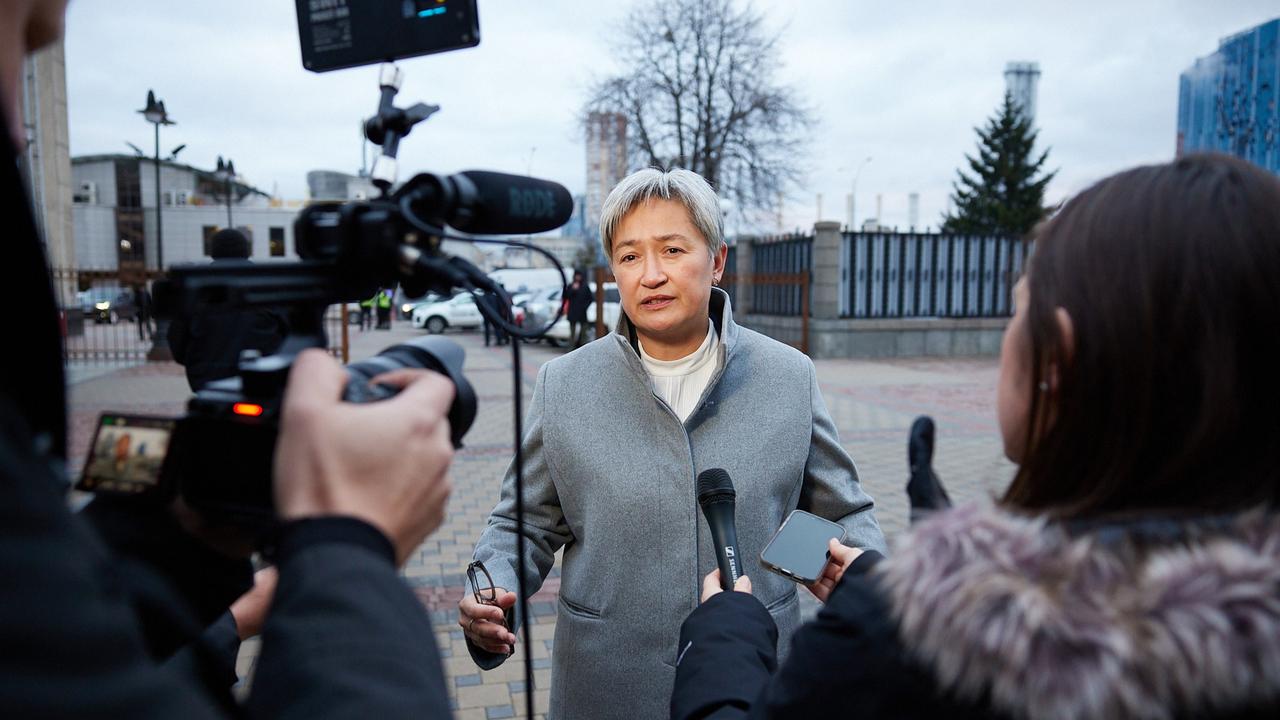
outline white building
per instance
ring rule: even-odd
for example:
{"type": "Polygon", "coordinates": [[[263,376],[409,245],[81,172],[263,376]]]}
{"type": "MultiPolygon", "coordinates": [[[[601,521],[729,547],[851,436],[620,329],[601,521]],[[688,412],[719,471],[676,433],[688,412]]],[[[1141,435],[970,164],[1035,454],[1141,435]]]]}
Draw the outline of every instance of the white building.
{"type": "Polygon", "coordinates": [[[371,178],[332,170],[314,170],[307,173],[307,183],[311,201],[337,201],[364,200],[377,197],[379,193],[371,178]]]}
{"type": "MultiPolygon", "coordinates": [[[[34,210],[34,218],[42,238],[51,264],[58,267],[70,267],[76,264],[71,215],[72,197],[72,181],[69,143],[64,42],[60,40],[24,58],[20,92],[18,96],[22,129],[28,144],[18,157],[20,169],[29,184],[27,188],[34,210]]],[[[59,277],[56,290],[59,296],[68,296],[76,289],[59,277]]]]}
{"type": "MultiPolygon", "coordinates": [[[[213,172],[170,161],[161,161],[160,174],[164,266],[207,260],[209,239],[217,230],[233,225],[250,237],[253,259],[296,257],[292,225],[304,202],[284,203],[237,179],[229,182],[213,172]],[[228,218],[228,196],[230,196],[230,222],[228,218]]],[[[156,204],[154,159],[120,154],[72,158],[73,216],[76,266],[85,270],[157,269],[160,252],[156,240],[156,204]]]]}

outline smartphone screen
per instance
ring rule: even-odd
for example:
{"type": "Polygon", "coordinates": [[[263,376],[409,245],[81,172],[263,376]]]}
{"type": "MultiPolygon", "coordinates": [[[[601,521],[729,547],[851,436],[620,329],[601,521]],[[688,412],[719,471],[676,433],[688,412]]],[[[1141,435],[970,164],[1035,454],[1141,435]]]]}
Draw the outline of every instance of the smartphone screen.
{"type": "Polygon", "coordinates": [[[761,554],[761,563],[768,569],[802,583],[812,583],[819,577],[828,559],[828,541],[833,538],[841,541],[845,534],[844,528],[838,524],[801,510],[795,510],[787,518],[761,554]]]}
{"type": "Polygon", "coordinates": [[[77,489],[90,492],[135,495],[156,493],[161,490],[161,473],[168,450],[176,420],[172,418],[152,417],[105,413],[100,418],[77,489]]]}

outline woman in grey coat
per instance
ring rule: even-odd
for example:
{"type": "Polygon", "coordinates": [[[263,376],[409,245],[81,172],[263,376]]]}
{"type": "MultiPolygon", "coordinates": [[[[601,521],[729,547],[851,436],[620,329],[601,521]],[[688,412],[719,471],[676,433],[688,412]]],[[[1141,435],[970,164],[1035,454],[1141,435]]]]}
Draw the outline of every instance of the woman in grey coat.
{"type": "MultiPolygon", "coordinates": [[[[850,546],[884,548],[884,538],[821,397],[812,361],[796,350],[735,324],[727,295],[717,287],[727,256],[718,198],[705,180],[690,171],[647,169],[625,178],[605,200],[601,223],[602,241],[620,290],[623,314],[614,333],[542,366],[535,385],[523,444],[527,534],[525,593],[534,593],[552,568],[557,550],[564,550],[552,660],[550,718],[665,718],[677,660],[680,621],[697,606],[702,575],[716,566],[707,525],[696,500],[696,476],[707,468],[727,469],[735,485],[738,544],[761,599],[779,627],[783,654],[800,617],[795,583],[759,569],[755,559],[788,513],[798,507],[842,524],[850,546]]],[[[492,575],[502,608],[514,605],[517,571],[513,468],[508,469],[497,504],[473,554],[492,575]]],[[[460,604],[460,620],[474,659],[483,668],[494,668],[507,657],[517,638],[501,624],[502,610],[477,604],[468,593],[460,604]]]]}

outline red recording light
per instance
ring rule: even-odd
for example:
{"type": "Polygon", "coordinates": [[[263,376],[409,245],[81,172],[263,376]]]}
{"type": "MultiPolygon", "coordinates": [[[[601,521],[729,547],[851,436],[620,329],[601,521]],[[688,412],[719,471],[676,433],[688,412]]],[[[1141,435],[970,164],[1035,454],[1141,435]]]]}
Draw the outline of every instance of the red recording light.
{"type": "Polygon", "coordinates": [[[264,411],[263,406],[250,403],[235,403],[232,409],[235,414],[240,415],[255,417],[261,416],[264,411]]]}

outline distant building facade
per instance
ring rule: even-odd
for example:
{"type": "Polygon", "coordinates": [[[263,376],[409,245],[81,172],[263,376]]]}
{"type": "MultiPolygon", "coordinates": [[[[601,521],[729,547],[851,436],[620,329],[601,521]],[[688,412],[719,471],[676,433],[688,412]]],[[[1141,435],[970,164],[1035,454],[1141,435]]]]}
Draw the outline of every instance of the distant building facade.
{"type": "Polygon", "coordinates": [[[1238,156],[1280,175],[1280,17],[1266,23],[1222,39],[1216,52],[1196,60],[1192,66],[1180,76],[1176,149],[1178,155],[1196,152],[1220,152],[1238,156]]]}
{"type": "Polygon", "coordinates": [[[627,156],[627,119],[622,113],[593,112],[588,115],[586,133],[586,190],[584,220],[584,235],[589,238],[598,238],[603,202],[614,186],[626,176],[628,167],[627,156]]]}
{"type": "Polygon", "coordinates": [[[310,199],[314,201],[343,201],[371,199],[379,193],[370,178],[332,170],[314,170],[308,172],[306,176],[310,199]]]}
{"type": "MultiPolygon", "coordinates": [[[[228,195],[231,202],[231,223],[250,237],[253,259],[295,257],[293,223],[303,203],[288,205],[237,179],[230,182],[210,171],[171,161],[160,161],[161,208],[165,266],[208,260],[208,241],[214,233],[228,225],[228,195]]],[[[152,158],[118,154],[77,157],[71,160],[72,185],[74,189],[72,216],[74,229],[76,266],[98,270],[156,269],[157,265],[155,164],[152,158]]]]}
{"type": "Polygon", "coordinates": [[[585,216],[586,200],[586,195],[573,195],[574,208],[573,212],[569,220],[559,230],[560,235],[568,237],[582,237],[586,235],[586,220],[585,216]]]}
{"type": "Polygon", "coordinates": [[[1006,84],[1006,91],[1012,98],[1015,105],[1019,108],[1029,124],[1034,126],[1037,108],[1037,101],[1038,83],[1041,73],[1037,62],[1013,61],[1007,63],[1004,73],[1006,84]]]}
{"type": "Polygon", "coordinates": [[[19,98],[23,133],[27,143],[19,157],[20,168],[28,184],[27,190],[35,211],[35,219],[52,266],[69,267],[76,263],[72,216],[72,176],[69,142],[64,42],[60,40],[24,58],[19,98]]]}

